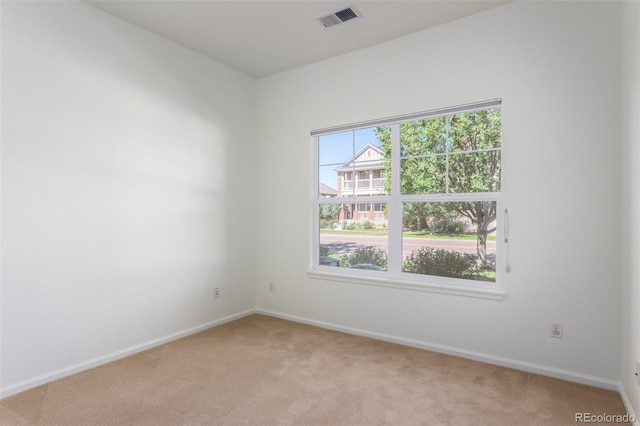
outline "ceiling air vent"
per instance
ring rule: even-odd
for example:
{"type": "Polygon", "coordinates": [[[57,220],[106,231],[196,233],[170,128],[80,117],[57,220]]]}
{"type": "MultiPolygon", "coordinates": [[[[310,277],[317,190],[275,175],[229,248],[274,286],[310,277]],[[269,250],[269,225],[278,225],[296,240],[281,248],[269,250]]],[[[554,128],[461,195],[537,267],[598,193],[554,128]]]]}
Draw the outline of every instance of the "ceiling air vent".
{"type": "Polygon", "coordinates": [[[354,7],[350,6],[321,16],[316,19],[325,27],[330,27],[350,20],[363,16],[354,7]]]}

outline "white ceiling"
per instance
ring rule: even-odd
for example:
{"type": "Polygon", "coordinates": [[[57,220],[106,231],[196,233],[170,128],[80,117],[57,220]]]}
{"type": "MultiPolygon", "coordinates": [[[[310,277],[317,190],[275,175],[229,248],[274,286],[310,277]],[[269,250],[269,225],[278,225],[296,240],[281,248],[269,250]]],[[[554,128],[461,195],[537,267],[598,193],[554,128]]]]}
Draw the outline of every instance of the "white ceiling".
{"type": "Polygon", "coordinates": [[[505,0],[489,1],[482,0],[414,1],[347,0],[243,1],[129,0],[125,1],[87,0],[88,3],[109,13],[191,49],[255,78],[259,78],[373,45],[482,11],[505,3],[505,0]],[[363,18],[326,28],[314,19],[320,15],[345,7],[352,6],[362,13],[363,18]]]}

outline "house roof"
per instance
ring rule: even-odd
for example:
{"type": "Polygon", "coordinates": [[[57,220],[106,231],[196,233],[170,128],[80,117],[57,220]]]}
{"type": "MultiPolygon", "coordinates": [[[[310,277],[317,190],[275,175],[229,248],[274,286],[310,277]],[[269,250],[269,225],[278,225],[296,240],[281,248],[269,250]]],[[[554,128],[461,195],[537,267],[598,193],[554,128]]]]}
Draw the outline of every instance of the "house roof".
{"type": "Polygon", "coordinates": [[[323,183],[319,183],[319,194],[322,195],[327,196],[334,197],[338,195],[338,191],[335,189],[323,183]]]}
{"type": "Polygon", "coordinates": [[[383,151],[378,147],[370,143],[367,143],[351,157],[336,170],[340,171],[350,169],[348,170],[357,169],[370,169],[374,166],[382,167],[382,161],[384,157],[383,151]],[[369,151],[370,150],[375,152],[377,158],[367,159],[361,159],[362,156],[369,151]]]}

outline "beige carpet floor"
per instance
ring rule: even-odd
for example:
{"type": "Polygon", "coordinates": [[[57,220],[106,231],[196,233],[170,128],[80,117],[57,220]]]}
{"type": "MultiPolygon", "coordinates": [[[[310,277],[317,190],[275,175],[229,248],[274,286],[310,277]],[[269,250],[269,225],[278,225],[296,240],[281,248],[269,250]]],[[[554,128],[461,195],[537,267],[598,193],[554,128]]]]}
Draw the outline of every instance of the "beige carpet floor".
{"type": "Polygon", "coordinates": [[[619,395],[613,392],[459,358],[318,328],[261,315],[252,315],[106,365],[83,372],[0,400],[0,425],[575,425],[575,412],[626,414],[619,395]]]}

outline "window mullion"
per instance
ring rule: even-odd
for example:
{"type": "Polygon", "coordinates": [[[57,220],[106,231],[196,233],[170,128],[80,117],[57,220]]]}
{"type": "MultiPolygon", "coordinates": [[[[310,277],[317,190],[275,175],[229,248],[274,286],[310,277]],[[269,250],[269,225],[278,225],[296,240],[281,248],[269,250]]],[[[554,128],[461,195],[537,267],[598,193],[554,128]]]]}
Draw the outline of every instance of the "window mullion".
{"type": "Polygon", "coordinates": [[[401,190],[400,179],[401,158],[400,157],[400,124],[393,124],[391,127],[391,195],[389,200],[388,231],[388,271],[392,274],[400,274],[402,267],[402,206],[400,194],[401,190]]]}
{"type": "Polygon", "coordinates": [[[446,116],[445,119],[446,125],[445,148],[445,193],[448,194],[450,193],[449,188],[450,181],[449,176],[449,166],[450,144],[450,116],[446,116]]]}
{"type": "MultiPolygon", "coordinates": [[[[352,167],[351,177],[352,185],[351,197],[355,197],[358,183],[357,178],[356,166],[355,159],[354,160],[351,165],[352,167]]],[[[351,133],[352,140],[352,144],[351,151],[354,156],[356,152],[355,130],[352,130],[351,133]]]]}

